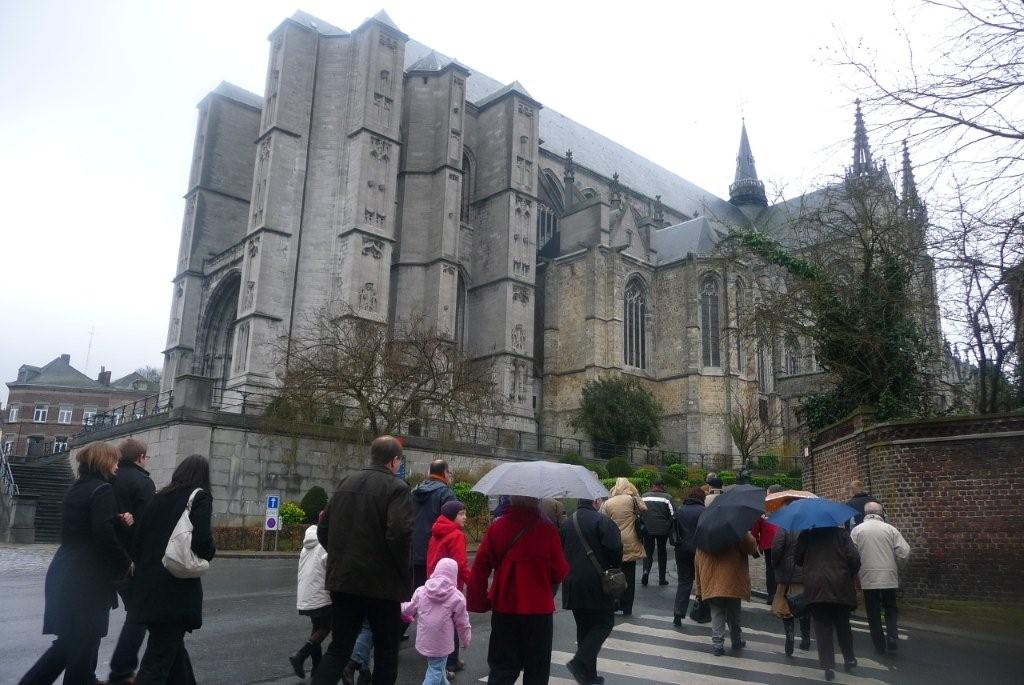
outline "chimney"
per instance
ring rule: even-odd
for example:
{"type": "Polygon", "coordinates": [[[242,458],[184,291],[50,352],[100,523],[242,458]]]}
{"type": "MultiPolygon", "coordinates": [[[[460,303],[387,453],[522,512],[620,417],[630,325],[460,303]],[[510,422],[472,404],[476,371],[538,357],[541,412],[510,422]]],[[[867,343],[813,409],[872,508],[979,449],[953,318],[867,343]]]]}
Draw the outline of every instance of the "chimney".
{"type": "Polygon", "coordinates": [[[98,376],[98,381],[101,385],[106,386],[110,385],[111,376],[111,372],[106,370],[104,366],[102,366],[98,376]]]}
{"type": "Polygon", "coordinates": [[[70,354],[61,354],[60,357],[61,361],[66,365],[70,365],[70,354]]]}

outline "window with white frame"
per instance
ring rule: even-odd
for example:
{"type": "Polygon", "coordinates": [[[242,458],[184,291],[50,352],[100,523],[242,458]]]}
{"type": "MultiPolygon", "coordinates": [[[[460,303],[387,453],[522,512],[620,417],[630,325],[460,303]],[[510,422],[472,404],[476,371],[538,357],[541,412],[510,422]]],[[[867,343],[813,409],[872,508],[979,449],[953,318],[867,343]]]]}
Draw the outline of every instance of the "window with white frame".
{"type": "Polygon", "coordinates": [[[73,409],[71,406],[63,405],[59,407],[58,423],[65,424],[70,424],[72,421],[72,415],[73,409]]]}
{"type": "Polygon", "coordinates": [[[92,407],[84,409],[83,413],[82,422],[83,425],[91,425],[94,423],[95,417],[97,413],[97,408],[92,407]]]}
{"type": "Polygon", "coordinates": [[[8,422],[14,423],[18,421],[20,406],[14,405],[8,407],[8,422]]]}
{"type": "Polygon", "coordinates": [[[68,447],[68,436],[56,436],[54,440],[52,451],[53,453],[57,453],[67,451],[68,447]]]}
{"type": "Polygon", "coordinates": [[[44,423],[47,421],[48,413],[48,405],[42,404],[36,404],[34,408],[33,421],[37,423],[44,423]]]}

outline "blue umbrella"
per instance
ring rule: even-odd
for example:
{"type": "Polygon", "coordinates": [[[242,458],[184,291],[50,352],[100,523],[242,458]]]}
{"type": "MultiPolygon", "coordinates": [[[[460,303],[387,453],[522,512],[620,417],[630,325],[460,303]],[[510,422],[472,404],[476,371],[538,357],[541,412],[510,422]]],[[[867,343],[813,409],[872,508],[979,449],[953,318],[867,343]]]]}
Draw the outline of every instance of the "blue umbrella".
{"type": "Polygon", "coordinates": [[[799,531],[816,528],[832,528],[844,523],[859,513],[848,505],[823,498],[795,500],[768,517],[767,521],[789,531],[799,531]]]}

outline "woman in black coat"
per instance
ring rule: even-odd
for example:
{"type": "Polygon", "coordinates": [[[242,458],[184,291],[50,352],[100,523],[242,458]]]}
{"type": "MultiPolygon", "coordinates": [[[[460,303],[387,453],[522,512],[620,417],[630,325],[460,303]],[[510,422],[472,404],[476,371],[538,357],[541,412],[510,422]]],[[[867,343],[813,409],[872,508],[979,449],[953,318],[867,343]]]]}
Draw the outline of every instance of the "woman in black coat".
{"type": "Polygon", "coordinates": [[[845,528],[835,527],[805,530],[799,536],[795,553],[795,563],[803,569],[803,595],[811,614],[818,647],[819,664],[824,669],[826,681],[834,679],[835,655],[833,637],[835,632],[844,658],[844,670],[849,671],[857,665],[854,653],[849,614],[858,605],[854,581],[860,567],[860,554],[845,528]]]}
{"type": "Polygon", "coordinates": [[[184,634],[202,626],[202,584],[199,578],[180,579],[174,576],[164,568],[162,561],[168,541],[193,492],[199,489],[193,501],[189,518],[193,526],[191,548],[199,558],[211,560],[215,553],[211,529],[212,501],[208,459],[194,454],[180,463],[173,473],[170,484],[157,493],[146,508],[136,530],[132,551],[137,564],[128,621],[147,625],[149,638],[136,680],[137,685],[173,683],[195,683],[191,665],[184,643],[184,634]]]}
{"type": "Polygon", "coordinates": [[[563,608],[572,610],[577,630],[577,652],[567,665],[577,682],[596,683],[597,675],[596,669],[598,653],[614,626],[615,599],[603,591],[600,574],[589,556],[576,528],[576,522],[599,565],[604,569],[619,568],[622,562],[623,548],[619,527],[612,519],[598,511],[600,501],[579,500],[577,510],[561,525],[561,536],[564,553],[570,569],[562,585],[563,608]]]}
{"type": "Polygon", "coordinates": [[[694,542],[697,524],[701,515],[705,509],[705,493],[702,488],[694,487],[689,490],[681,506],[676,508],[673,517],[673,524],[678,538],[675,547],[675,557],[677,569],[677,588],[674,603],[674,613],[673,622],[676,627],[680,627],[688,609],[695,576],[694,565],[696,547],[694,542]]]}
{"type": "Polygon", "coordinates": [[[54,682],[63,670],[65,683],[94,683],[98,649],[101,639],[107,634],[110,609],[116,605],[115,583],[130,573],[131,559],[119,540],[117,528],[122,525],[113,488],[110,481],[117,469],[119,452],[112,444],[94,441],[78,452],[79,476],[64,497],[61,543],[46,573],[43,633],[57,635],[56,640],[22,679],[20,685],[47,685],[54,682]]]}

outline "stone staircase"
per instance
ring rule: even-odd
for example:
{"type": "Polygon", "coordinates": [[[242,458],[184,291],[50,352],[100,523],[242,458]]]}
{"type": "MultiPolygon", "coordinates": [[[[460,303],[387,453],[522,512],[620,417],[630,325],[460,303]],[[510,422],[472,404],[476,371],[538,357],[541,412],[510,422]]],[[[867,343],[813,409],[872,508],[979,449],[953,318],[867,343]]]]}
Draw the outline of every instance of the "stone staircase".
{"type": "Polygon", "coordinates": [[[39,496],[35,518],[35,543],[55,543],[60,541],[62,518],[62,506],[64,495],[74,480],[74,476],[66,452],[37,458],[30,458],[20,463],[11,460],[10,468],[20,493],[39,496]]]}

